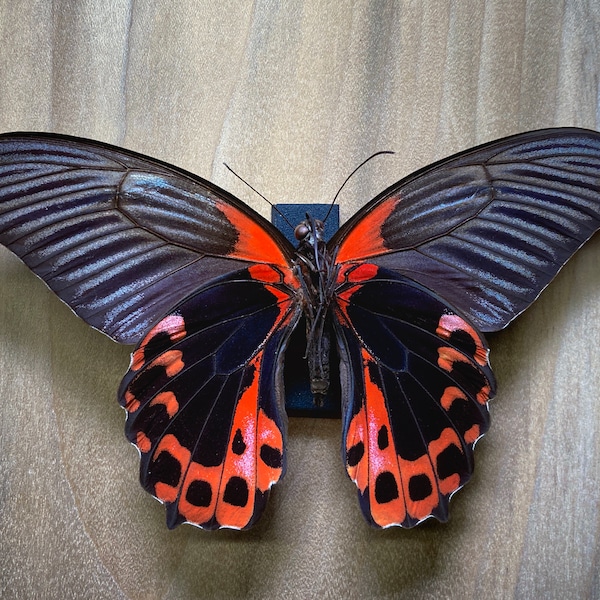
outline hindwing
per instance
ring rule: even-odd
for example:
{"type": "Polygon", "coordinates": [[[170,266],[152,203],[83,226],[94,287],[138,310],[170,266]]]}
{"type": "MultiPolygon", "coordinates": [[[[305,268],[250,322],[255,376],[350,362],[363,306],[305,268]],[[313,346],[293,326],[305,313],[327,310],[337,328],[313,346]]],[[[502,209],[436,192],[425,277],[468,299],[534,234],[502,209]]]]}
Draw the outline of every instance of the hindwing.
{"type": "Polygon", "coordinates": [[[335,308],[342,359],[342,386],[344,399],[343,454],[348,474],[358,487],[361,507],[368,521],[379,527],[399,526],[410,527],[431,516],[447,521],[449,497],[468,481],[473,471],[473,445],[489,426],[487,402],[495,394],[495,383],[488,361],[488,349],[483,336],[448,304],[418,283],[370,264],[349,266],[341,272],[335,308]]]}
{"type": "Polygon", "coordinates": [[[337,257],[339,273],[335,310],[341,359],[344,421],[343,453],[348,472],[359,488],[361,505],[368,521],[378,526],[399,525],[409,527],[432,515],[446,521],[448,498],[468,480],[473,470],[472,447],[488,426],[487,402],[494,394],[493,377],[487,362],[487,346],[480,332],[499,331],[528,307],[540,294],[575,251],[600,228],[600,134],[582,129],[552,129],[522,133],[471,149],[427,167],[394,184],[361,209],[329,241],[330,252],[337,257]]]}
{"type": "Polygon", "coordinates": [[[243,529],[251,526],[263,510],[269,490],[285,472],[285,412],[281,362],[287,337],[301,313],[275,268],[255,268],[238,271],[204,287],[179,304],[148,333],[133,353],[130,370],[123,380],[119,394],[120,402],[128,412],[126,435],[141,453],[140,477],[143,487],[167,505],[167,524],[172,528],[182,522],[189,522],[207,529],[228,528],[243,529]]]}

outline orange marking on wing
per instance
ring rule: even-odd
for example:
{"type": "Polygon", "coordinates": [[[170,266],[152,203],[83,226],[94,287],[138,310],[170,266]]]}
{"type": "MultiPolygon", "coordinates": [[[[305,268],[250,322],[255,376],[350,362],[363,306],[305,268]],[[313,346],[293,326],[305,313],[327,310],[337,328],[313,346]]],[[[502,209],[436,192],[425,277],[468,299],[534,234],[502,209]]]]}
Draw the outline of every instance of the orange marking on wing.
{"type": "Polygon", "coordinates": [[[486,385],[477,393],[476,398],[479,404],[485,405],[489,399],[490,397],[491,390],[491,386],[490,385],[486,385]]]}
{"type": "MultiPolygon", "coordinates": [[[[286,274],[284,277],[282,273],[272,266],[264,264],[258,264],[248,267],[248,272],[253,279],[265,283],[265,287],[277,300],[280,312],[280,317],[288,310],[292,300],[289,292],[283,290],[279,287],[269,284],[284,283],[296,288],[300,286],[299,282],[292,273],[292,269],[286,269],[286,274]]],[[[271,332],[276,328],[285,326],[294,315],[290,313],[287,319],[281,322],[277,318],[271,332]]]]}
{"type": "Polygon", "coordinates": [[[132,356],[132,360],[131,369],[135,371],[140,369],[143,365],[145,361],[144,353],[146,347],[154,337],[162,333],[167,334],[171,341],[175,342],[185,337],[186,333],[184,319],[180,315],[172,314],[163,319],[148,332],[132,356]]]}
{"type": "Polygon", "coordinates": [[[377,275],[379,269],[376,265],[368,263],[364,263],[352,270],[353,271],[349,274],[348,281],[356,283],[363,282],[369,280],[373,278],[377,275]]]}
{"type": "Polygon", "coordinates": [[[140,401],[127,389],[124,396],[125,402],[124,407],[126,411],[132,413],[139,409],[140,405],[140,401]]]}
{"type": "Polygon", "coordinates": [[[453,332],[461,331],[467,334],[473,340],[476,350],[473,356],[477,363],[484,367],[488,361],[488,352],[482,339],[475,329],[459,316],[454,314],[445,314],[440,318],[436,333],[444,339],[449,340],[453,332]]]}
{"type": "Polygon", "coordinates": [[[178,350],[170,350],[163,353],[150,363],[149,368],[156,366],[160,366],[164,367],[168,377],[172,377],[181,371],[185,365],[182,359],[183,353],[178,350]]]}
{"type": "MultiPolygon", "coordinates": [[[[453,370],[455,362],[460,362],[468,364],[472,364],[462,353],[452,348],[443,346],[443,347],[438,348],[438,365],[443,369],[450,373],[453,370]]],[[[489,384],[484,385],[476,395],[477,402],[483,405],[490,399],[491,387],[489,384]]]]}
{"type": "Polygon", "coordinates": [[[189,450],[181,445],[175,436],[171,434],[166,434],[160,441],[156,448],[152,459],[155,461],[163,451],[169,454],[180,464],[181,472],[178,482],[173,486],[160,481],[155,484],[155,496],[164,502],[174,502],[177,498],[183,474],[190,462],[191,454],[189,450]]]}
{"type": "Polygon", "coordinates": [[[228,442],[226,455],[223,464],[209,468],[192,461],[186,475],[179,504],[179,511],[188,521],[201,524],[215,518],[221,527],[241,529],[249,523],[254,513],[256,486],[264,493],[281,478],[282,468],[274,468],[259,460],[259,449],[264,444],[279,450],[283,455],[283,437],[275,422],[258,409],[258,390],[260,363],[260,355],[254,358],[255,376],[249,387],[242,393],[235,410],[228,442]],[[241,496],[228,497],[228,485],[233,481],[247,485],[247,502],[237,503],[241,496]],[[237,444],[233,441],[236,436],[240,437],[237,444]]]}
{"type": "MultiPolygon", "coordinates": [[[[428,448],[433,464],[437,464],[438,456],[453,444],[462,454],[462,445],[457,434],[453,429],[448,427],[443,430],[439,438],[430,442],[428,448]]],[[[460,477],[457,472],[443,479],[440,478],[438,473],[437,479],[440,492],[444,494],[449,494],[460,488],[460,477]]]]}
{"type": "Polygon", "coordinates": [[[366,216],[362,218],[343,241],[338,251],[337,258],[338,262],[343,262],[365,258],[382,254],[388,252],[389,249],[385,246],[381,233],[381,228],[385,221],[393,211],[399,201],[399,197],[390,197],[383,201],[369,212],[366,216]]]}
{"type": "Polygon", "coordinates": [[[349,453],[353,448],[362,447],[362,455],[359,461],[354,465],[346,464],[346,468],[351,480],[353,480],[359,489],[363,494],[368,484],[369,468],[369,452],[368,439],[367,418],[364,406],[352,419],[349,425],[346,437],[346,452],[349,453]]]}
{"type": "Polygon", "coordinates": [[[406,504],[400,490],[401,473],[393,439],[390,421],[383,394],[380,388],[370,377],[368,365],[374,361],[371,355],[364,349],[362,350],[365,382],[365,393],[367,436],[368,462],[369,497],[371,514],[375,523],[382,527],[401,523],[406,518],[406,504]],[[377,498],[377,490],[381,480],[377,479],[382,475],[387,478],[390,484],[396,486],[396,493],[387,494],[384,502],[377,498]],[[387,445],[381,449],[378,442],[382,428],[387,428],[387,445]]]}
{"type": "Polygon", "coordinates": [[[370,280],[376,276],[379,268],[375,265],[370,263],[351,263],[341,267],[338,273],[336,282],[339,284],[346,283],[359,283],[370,280]]]}
{"type": "Polygon", "coordinates": [[[175,395],[172,391],[165,391],[167,392],[162,392],[156,395],[150,403],[150,406],[160,404],[164,405],[169,418],[171,418],[176,414],[179,409],[179,405],[177,399],[175,395]]]}
{"type": "Polygon", "coordinates": [[[278,270],[267,264],[255,264],[248,267],[248,271],[251,277],[256,280],[267,283],[279,283],[283,280],[281,274],[278,270]]]}
{"type": "MultiPolygon", "coordinates": [[[[264,446],[279,452],[281,457],[283,457],[283,438],[282,433],[276,423],[266,415],[264,411],[260,409],[258,414],[257,433],[257,438],[258,442],[257,449],[260,457],[260,449],[264,446]]],[[[282,477],[282,466],[277,467],[266,464],[263,460],[259,460],[257,464],[257,487],[261,492],[265,492],[282,477]]]]}
{"type": "Polygon", "coordinates": [[[277,329],[284,327],[291,321],[294,316],[294,311],[290,309],[293,299],[288,292],[269,284],[265,284],[265,288],[276,298],[276,304],[278,305],[279,313],[278,317],[274,321],[268,335],[269,336],[277,329]]]}
{"type": "Polygon", "coordinates": [[[341,323],[345,323],[349,325],[350,322],[348,313],[347,312],[347,305],[338,302],[334,305],[334,309],[336,317],[341,323]]]}
{"type": "Polygon", "coordinates": [[[470,444],[474,443],[480,436],[480,425],[475,424],[464,433],[464,438],[467,443],[470,444]]]}
{"type": "Polygon", "coordinates": [[[223,471],[223,475],[215,512],[218,522],[224,526],[234,528],[242,528],[249,523],[254,511],[257,476],[257,441],[258,397],[260,362],[260,353],[251,361],[255,368],[254,377],[250,385],[242,394],[236,407],[229,438],[223,471]],[[246,483],[248,491],[247,501],[242,505],[237,505],[227,502],[226,492],[228,482],[233,478],[239,478],[246,483]],[[241,454],[236,454],[232,449],[234,438],[239,429],[245,448],[241,454]]]}
{"type": "Polygon", "coordinates": [[[208,467],[192,461],[190,464],[183,483],[178,508],[179,512],[188,522],[201,525],[211,520],[214,516],[218,497],[217,493],[222,477],[223,465],[208,467]]]}
{"type": "Polygon", "coordinates": [[[233,206],[217,200],[215,205],[237,229],[238,237],[235,247],[227,256],[248,261],[261,263],[263,262],[276,264],[283,267],[288,267],[288,260],[273,238],[251,218],[233,206]]]}
{"type": "Polygon", "coordinates": [[[151,441],[144,432],[138,431],[136,435],[136,445],[142,453],[147,453],[151,448],[151,441]]]}
{"type": "Polygon", "coordinates": [[[401,492],[399,489],[398,498],[385,503],[376,503],[370,504],[370,508],[373,519],[380,527],[384,528],[396,525],[399,525],[406,519],[407,507],[401,492]]]}
{"type": "Polygon", "coordinates": [[[438,364],[440,367],[450,373],[453,369],[454,362],[458,362],[469,363],[469,362],[462,353],[450,347],[443,346],[438,349],[438,364]]]}
{"type": "Polygon", "coordinates": [[[420,520],[424,519],[430,515],[439,502],[436,483],[436,476],[433,469],[430,458],[426,453],[414,461],[406,460],[398,456],[398,460],[400,468],[403,492],[406,499],[406,509],[409,515],[414,518],[420,520]],[[426,477],[431,485],[431,492],[426,496],[419,499],[413,499],[411,496],[411,479],[414,478],[426,477]]]}
{"type": "Polygon", "coordinates": [[[140,347],[135,350],[132,354],[131,364],[130,369],[134,371],[141,369],[145,362],[144,353],[145,345],[141,345],[140,347]]]}
{"type": "MultiPolygon", "coordinates": [[[[180,444],[171,433],[163,438],[154,452],[154,459],[158,458],[161,452],[167,452],[178,461],[184,474],[174,487],[158,481],[155,485],[155,495],[164,502],[178,501],[178,510],[187,521],[201,525],[215,518],[221,527],[241,529],[249,523],[254,513],[256,488],[265,493],[282,476],[282,469],[267,464],[260,459],[260,448],[264,445],[279,451],[283,456],[283,436],[276,423],[258,408],[259,377],[261,358],[259,353],[251,363],[255,368],[254,377],[248,388],[242,393],[235,409],[224,462],[220,465],[208,467],[192,461],[190,452],[180,444]],[[247,499],[243,502],[237,502],[245,496],[239,493],[240,484],[247,486],[247,499]]],[[[164,404],[167,408],[177,406],[177,400],[171,392],[162,392],[151,402],[164,404]]]]}
{"type": "Polygon", "coordinates": [[[452,386],[448,386],[444,391],[440,401],[441,406],[447,411],[451,408],[452,405],[455,400],[467,400],[466,395],[458,387],[452,386]]]}
{"type": "Polygon", "coordinates": [[[151,331],[149,335],[153,336],[159,333],[166,333],[173,342],[180,340],[186,335],[185,322],[184,318],[180,315],[176,314],[171,314],[162,319],[151,331]]]}

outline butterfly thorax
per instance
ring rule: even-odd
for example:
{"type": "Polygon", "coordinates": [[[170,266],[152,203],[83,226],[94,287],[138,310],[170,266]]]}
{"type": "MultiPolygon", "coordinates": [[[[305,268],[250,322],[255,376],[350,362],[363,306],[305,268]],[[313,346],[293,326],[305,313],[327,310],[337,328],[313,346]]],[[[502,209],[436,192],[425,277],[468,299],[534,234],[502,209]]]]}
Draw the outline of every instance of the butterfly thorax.
{"type": "Polygon", "coordinates": [[[308,362],[311,390],[316,405],[321,405],[329,387],[330,373],[330,357],[331,335],[328,325],[329,307],[333,294],[337,268],[333,257],[329,253],[323,237],[324,226],[322,222],[307,215],[306,219],[295,228],[295,236],[299,243],[296,253],[295,270],[301,284],[302,306],[306,322],[306,337],[307,341],[305,357],[308,362]]]}

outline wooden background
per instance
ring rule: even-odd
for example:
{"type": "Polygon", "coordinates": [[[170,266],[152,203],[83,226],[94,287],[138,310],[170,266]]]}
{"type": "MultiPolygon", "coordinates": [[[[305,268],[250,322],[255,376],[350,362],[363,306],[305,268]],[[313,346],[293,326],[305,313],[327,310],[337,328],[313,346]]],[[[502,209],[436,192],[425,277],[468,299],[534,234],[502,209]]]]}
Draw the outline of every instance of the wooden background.
{"type": "MultiPolygon", "coordinates": [[[[340,463],[340,421],[291,419],[289,430],[289,468],[259,525],[249,532],[206,533],[188,526],[168,532],[162,507],[137,485],[138,456],[123,436],[124,414],[115,401],[117,385],[128,364],[128,352],[82,323],[8,252],[0,251],[0,594],[4,598],[431,598],[600,598],[600,355],[600,238],[590,241],[535,304],[505,332],[490,337],[499,391],[492,405],[493,429],[477,447],[475,479],[452,500],[450,524],[429,523],[415,530],[374,531],[363,522],[352,485],[340,463]]],[[[339,201],[344,219],[384,187],[420,166],[478,143],[528,129],[573,125],[599,129],[600,5],[596,0],[508,0],[481,2],[224,0],[220,2],[127,0],[30,1],[0,0],[0,130],[45,130],[96,138],[170,161],[216,182],[268,215],[267,206],[222,167],[225,160],[270,199],[282,202],[329,201],[347,174],[372,152],[390,148],[398,154],[375,160],[352,179],[339,201]]]]}

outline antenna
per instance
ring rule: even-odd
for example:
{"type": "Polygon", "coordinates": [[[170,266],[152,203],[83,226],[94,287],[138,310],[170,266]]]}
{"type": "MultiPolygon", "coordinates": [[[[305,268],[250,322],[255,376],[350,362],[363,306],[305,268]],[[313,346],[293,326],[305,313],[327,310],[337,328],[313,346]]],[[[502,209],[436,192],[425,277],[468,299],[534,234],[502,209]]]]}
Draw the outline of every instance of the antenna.
{"type": "MultiPolygon", "coordinates": [[[[345,186],[355,173],[367,163],[377,156],[385,154],[394,154],[393,151],[385,150],[387,151],[379,151],[371,155],[359,164],[346,178],[331,201],[329,208],[323,220],[324,223],[328,218],[338,197],[345,186]]],[[[226,168],[236,177],[241,181],[255,193],[269,204],[280,216],[291,229],[292,231],[295,230],[295,226],[291,223],[280,209],[233,170],[227,163],[223,163],[226,168]]]]}
{"type": "Polygon", "coordinates": [[[394,151],[378,151],[367,158],[362,162],[349,174],[340,187],[334,197],[330,205],[330,207],[323,221],[324,223],[329,216],[334,205],[338,197],[342,190],[354,174],[368,162],[374,158],[380,155],[387,154],[394,154],[394,151]]]}
{"type": "Polygon", "coordinates": [[[260,197],[268,203],[282,218],[290,227],[293,231],[295,228],[286,217],[278,208],[278,207],[269,200],[233,170],[227,163],[223,163],[224,165],[230,172],[247,186],[260,197]]]}

